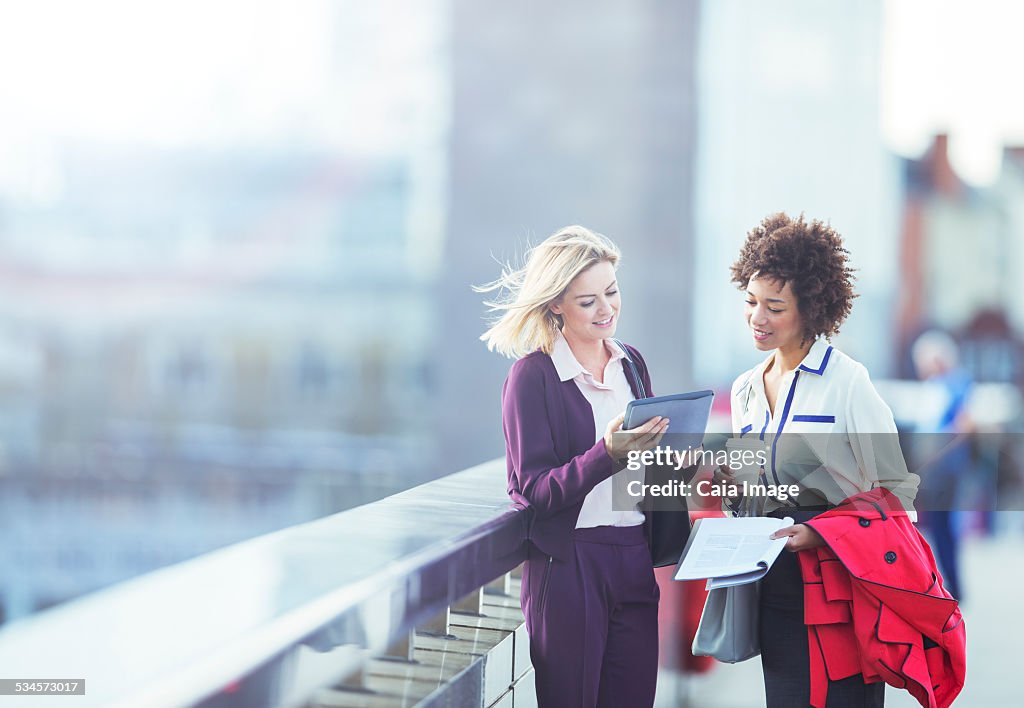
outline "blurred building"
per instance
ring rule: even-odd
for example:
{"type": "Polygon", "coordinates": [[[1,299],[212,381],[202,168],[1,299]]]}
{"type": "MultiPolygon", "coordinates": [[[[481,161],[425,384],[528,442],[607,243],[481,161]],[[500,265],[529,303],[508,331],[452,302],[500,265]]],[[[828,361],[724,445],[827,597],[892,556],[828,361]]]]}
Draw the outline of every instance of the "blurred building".
{"type": "Polygon", "coordinates": [[[383,496],[427,478],[421,460],[432,453],[424,420],[414,413],[426,404],[424,340],[431,311],[423,295],[424,284],[401,267],[405,249],[402,216],[412,190],[403,163],[372,166],[282,155],[253,166],[255,172],[278,175],[277,183],[223,180],[234,167],[220,158],[178,168],[144,154],[116,174],[107,163],[104,180],[75,178],[93,171],[79,161],[67,166],[68,195],[79,204],[44,215],[9,209],[8,233],[38,233],[47,227],[38,221],[68,219],[51,238],[76,243],[84,234],[97,233],[96,249],[129,262],[122,265],[97,256],[68,265],[52,263],[53,240],[36,249],[8,243],[3,302],[5,367],[0,405],[0,429],[4,430],[3,485],[6,567],[31,570],[5,573],[8,614],[17,614],[216,547],[383,496]],[[201,221],[194,213],[191,227],[204,233],[201,258],[188,262],[194,232],[166,233],[164,261],[145,264],[124,256],[136,232],[174,218],[175,202],[154,210],[161,190],[177,195],[193,190],[207,194],[201,221]],[[97,206],[116,183],[126,204],[151,204],[137,214],[97,206]],[[104,224],[114,215],[129,223],[104,224]]]}
{"type": "Polygon", "coordinates": [[[1024,168],[1018,151],[1006,150],[1000,179],[992,187],[971,187],[958,176],[949,162],[947,135],[938,135],[921,158],[905,160],[906,189],[901,240],[901,273],[894,348],[901,376],[914,376],[908,350],[919,332],[935,326],[955,334],[960,339],[962,360],[976,380],[1024,384],[1024,351],[1019,333],[1024,325],[1024,309],[1017,302],[1017,266],[1024,264],[1024,216],[1020,206],[1024,201],[1024,168]]]}
{"type": "MultiPolygon", "coordinates": [[[[429,478],[437,452],[429,426],[429,338],[435,314],[429,294],[444,226],[448,101],[444,3],[398,3],[409,25],[398,37],[389,13],[397,8],[344,3],[319,5],[301,19],[269,17],[274,8],[254,7],[245,35],[262,26],[302,40],[302,47],[262,44],[259,52],[279,52],[276,72],[297,71],[284,85],[233,82],[235,93],[220,93],[208,118],[212,126],[227,112],[237,116],[236,131],[211,137],[206,123],[168,145],[33,133],[45,163],[46,189],[37,189],[9,169],[0,174],[0,571],[0,622],[212,549],[388,495],[429,478]]],[[[224,32],[204,69],[215,79],[242,49],[224,32]]]]}
{"type": "Polygon", "coordinates": [[[857,273],[856,289],[860,294],[836,344],[881,376],[890,366],[892,302],[899,276],[899,162],[884,146],[879,121],[880,48],[882,36],[882,2],[822,3],[811,0],[778,0],[764,3],[741,0],[715,0],[702,3],[698,96],[698,146],[695,186],[696,232],[693,359],[695,376],[703,385],[726,384],[764,356],[754,349],[742,316],[742,297],[730,281],[729,269],[747,232],[768,214],[780,211],[829,221],[844,237],[857,273]]]}
{"type": "Polygon", "coordinates": [[[454,109],[452,118],[450,220],[438,289],[441,306],[436,340],[437,394],[432,403],[446,472],[501,455],[504,448],[500,422],[500,390],[511,362],[489,352],[477,339],[485,328],[485,307],[469,286],[493,281],[500,273],[500,261],[516,261],[528,247],[565,225],[580,223],[612,238],[621,248],[622,324],[617,335],[638,347],[650,365],[657,393],[681,390],[691,382],[692,301],[694,292],[693,161],[696,149],[695,78],[699,22],[698,1],[617,3],[610,0],[516,4],[455,0],[453,22],[454,109]]]}

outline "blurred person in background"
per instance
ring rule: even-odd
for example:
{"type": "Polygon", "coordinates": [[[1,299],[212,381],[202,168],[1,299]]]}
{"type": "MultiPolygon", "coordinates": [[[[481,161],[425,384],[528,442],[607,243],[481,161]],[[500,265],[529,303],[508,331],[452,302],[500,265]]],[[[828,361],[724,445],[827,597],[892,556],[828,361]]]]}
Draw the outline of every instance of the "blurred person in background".
{"type": "Polygon", "coordinates": [[[938,409],[921,411],[915,439],[918,465],[922,480],[918,499],[921,512],[921,524],[934,546],[947,588],[953,596],[964,601],[959,573],[960,535],[956,506],[960,498],[961,480],[971,472],[972,460],[969,436],[975,427],[966,409],[972,386],[971,376],[959,364],[959,351],[955,339],[940,330],[930,330],[921,334],[912,345],[912,358],[919,378],[939,386],[944,397],[938,409]]]}
{"type": "MultiPolygon", "coordinates": [[[[909,518],[919,479],[906,470],[892,413],[876,392],[865,367],[829,344],[850,311],[855,297],[847,251],[839,234],[828,224],[778,213],[766,218],[750,232],[732,269],[732,280],[746,295],[745,317],[756,349],[772,354],[734,381],[731,398],[734,434],[757,436],[767,444],[768,462],[762,469],[762,483],[800,486],[795,501],[763,497],[763,514],[779,518],[792,517],[796,523],[773,534],[773,538],[788,537],[786,548],[760,583],[759,636],[768,708],[803,706],[883,706],[885,683],[926,686],[937,695],[956,695],[962,685],[962,671],[928,675],[932,666],[901,664],[892,672],[883,667],[894,647],[865,630],[885,608],[896,624],[916,627],[918,645],[902,647],[924,656],[923,624],[917,614],[929,606],[929,595],[907,584],[933,580],[934,560],[909,518]],[[914,605],[868,599],[859,591],[868,574],[895,599],[913,595],[914,605]],[[824,588],[821,572],[829,564],[826,580],[855,591],[839,616],[832,587],[824,588]],[[817,632],[823,617],[828,631],[817,632]]],[[[931,589],[937,616],[951,617],[956,605],[939,587],[931,589]]],[[[954,668],[964,649],[955,641],[948,650],[954,668]]],[[[941,639],[946,625],[927,627],[927,632],[941,639]]]]}
{"type": "Polygon", "coordinates": [[[500,279],[479,291],[505,289],[507,297],[488,305],[504,314],[481,336],[491,350],[516,358],[501,393],[509,494],[516,504],[531,511],[528,555],[523,567],[521,601],[529,636],[539,704],[543,708],[653,706],[657,674],[659,593],[653,571],[645,514],[638,509],[615,510],[612,477],[622,470],[628,451],[656,447],[670,422],[658,417],[622,436],[621,432],[626,404],[651,393],[650,375],[639,351],[613,340],[623,303],[616,276],[620,252],[607,238],[578,225],[559,230],[528,253],[525,268],[504,271],[500,279]],[[632,378],[626,357],[631,357],[643,381],[632,378]]]}

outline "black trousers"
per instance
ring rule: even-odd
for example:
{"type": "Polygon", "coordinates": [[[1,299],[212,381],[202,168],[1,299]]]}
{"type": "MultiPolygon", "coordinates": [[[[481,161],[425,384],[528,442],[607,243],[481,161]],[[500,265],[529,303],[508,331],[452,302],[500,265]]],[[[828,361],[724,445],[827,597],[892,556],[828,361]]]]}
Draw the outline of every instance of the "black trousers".
{"type": "MultiPolygon", "coordinates": [[[[804,618],[802,579],[797,554],[784,550],[762,581],[759,612],[759,631],[767,708],[798,708],[810,705],[810,678],[808,638],[804,618]]],[[[861,673],[841,680],[829,682],[827,708],[881,708],[884,704],[884,681],[865,685],[861,673]]],[[[818,512],[812,512],[804,518],[809,518],[818,512]]],[[[789,515],[796,517],[791,509],[789,515]]]]}

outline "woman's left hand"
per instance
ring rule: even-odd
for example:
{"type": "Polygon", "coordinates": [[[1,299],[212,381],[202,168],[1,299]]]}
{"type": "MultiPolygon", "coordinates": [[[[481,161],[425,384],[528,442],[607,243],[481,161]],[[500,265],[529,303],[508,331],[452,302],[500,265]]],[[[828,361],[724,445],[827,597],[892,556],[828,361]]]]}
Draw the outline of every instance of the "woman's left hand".
{"type": "Polygon", "coordinates": [[[808,526],[804,524],[797,524],[778,530],[771,535],[771,539],[777,539],[789,536],[785,547],[787,551],[796,552],[817,548],[825,545],[824,541],[818,533],[808,526]]]}

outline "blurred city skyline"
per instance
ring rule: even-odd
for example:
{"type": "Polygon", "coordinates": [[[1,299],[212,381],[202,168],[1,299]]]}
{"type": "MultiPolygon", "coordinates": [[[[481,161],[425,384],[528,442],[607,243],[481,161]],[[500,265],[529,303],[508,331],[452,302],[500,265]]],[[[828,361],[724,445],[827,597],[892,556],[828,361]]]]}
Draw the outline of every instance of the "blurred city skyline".
{"type": "Polygon", "coordinates": [[[509,363],[483,348],[486,308],[470,286],[495,279],[500,265],[560,226],[579,221],[622,245],[625,316],[620,334],[646,354],[659,393],[696,386],[722,388],[761,356],[750,344],[728,268],[746,231],[770,211],[785,210],[831,221],[848,240],[861,295],[837,345],[865,363],[876,377],[907,377],[906,348],[919,330],[936,325],[957,334],[978,377],[1018,384],[1024,304],[1012,298],[1015,270],[1024,263],[1024,164],[1013,146],[1024,139],[1024,113],[1012,88],[1017,10],[996,3],[846,2],[719,0],[629,4],[575,0],[515,8],[484,1],[146,3],[4,3],[0,32],[0,326],[0,578],[0,619],[16,617],[141,572],[256,534],[325,515],[502,454],[499,393],[509,363]]]}

